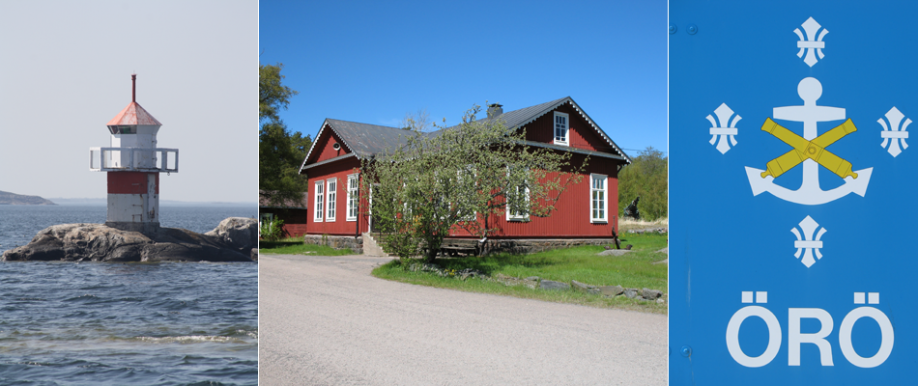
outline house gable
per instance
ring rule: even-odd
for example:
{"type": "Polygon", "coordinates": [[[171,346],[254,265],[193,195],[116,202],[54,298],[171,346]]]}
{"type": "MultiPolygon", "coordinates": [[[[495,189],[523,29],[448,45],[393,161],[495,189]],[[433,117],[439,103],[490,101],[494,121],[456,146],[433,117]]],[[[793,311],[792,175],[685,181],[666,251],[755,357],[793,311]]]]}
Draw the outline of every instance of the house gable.
{"type": "Polygon", "coordinates": [[[319,162],[325,161],[334,158],[353,153],[350,149],[334,130],[327,130],[323,128],[322,132],[316,143],[310,158],[306,158],[308,163],[319,162]],[[335,149],[335,144],[339,145],[339,149],[335,149]]]}
{"type": "Polygon", "coordinates": [[[568,118],[568,147],[614,154],[618,153],[617,149],[604,140],[584,117],[570,104],[563,104],[548,112],[522,127],[526,132],[526,140],[530,141],[550,144],[554,144],[554,122],[555,112],[564,113],[568,118]]]}

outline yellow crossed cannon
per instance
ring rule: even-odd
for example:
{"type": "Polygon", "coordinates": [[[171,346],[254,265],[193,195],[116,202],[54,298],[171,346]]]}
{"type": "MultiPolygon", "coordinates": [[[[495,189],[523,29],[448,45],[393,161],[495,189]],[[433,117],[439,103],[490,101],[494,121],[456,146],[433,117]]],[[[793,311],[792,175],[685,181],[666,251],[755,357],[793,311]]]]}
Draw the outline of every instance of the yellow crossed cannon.
{"type": "Polygon", "coordinates": [[[853,172],[851,163],[824,149],[845,136],[857,130],[850,118],[840,125],[810,141],[775,123],[771,118],[767,118],[761,129],[773,135],[794,148],[794,149],[772,160],[767,163],[767,171],[761,173],[761,177],[764,178],[769,175],[776,178],[807,159],[813,160],[842,178],[849,176],[857,179],[857,173],[853,172]]]}

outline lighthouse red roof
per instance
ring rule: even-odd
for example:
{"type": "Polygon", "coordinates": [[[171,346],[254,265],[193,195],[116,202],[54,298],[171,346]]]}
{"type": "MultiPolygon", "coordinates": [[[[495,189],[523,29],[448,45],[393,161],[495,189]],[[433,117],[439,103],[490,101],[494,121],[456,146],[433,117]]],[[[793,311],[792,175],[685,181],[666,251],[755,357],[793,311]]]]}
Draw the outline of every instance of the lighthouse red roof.
{"type": "Polygon", "coordinates": [[[109,122],[107,124],[108,126],[121,125],[163,125],[136,102],[132,102],[109,122]]]}

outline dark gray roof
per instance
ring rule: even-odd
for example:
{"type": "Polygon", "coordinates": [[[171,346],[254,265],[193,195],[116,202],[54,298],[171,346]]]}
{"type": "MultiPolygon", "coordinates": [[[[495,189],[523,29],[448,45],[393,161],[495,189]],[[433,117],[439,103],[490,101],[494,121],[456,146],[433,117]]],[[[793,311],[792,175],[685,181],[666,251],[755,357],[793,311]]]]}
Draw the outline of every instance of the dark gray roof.
{"type": "MultiPolygon", "coordinates": [[[[315,139],[321,138],[324,130],[328,129],[335,132],[346,146],[360,159],[372,157],[387,150],[406,144],[407,137],[414,134],[412,132],[392,127],[345,121],[333,119],[326,119],[315,139]]],[[[631,159],[614,143],[570,97],[567,97],[504,113],[487,119],[501,119],[507,128],[521,127],[562,105],[569,102],[606,142],[613,148],[616,153],[614,158],[622,159],[627,163],[631,163],[631,159]]],[[[318,141],[314,141],[301,168],[302,172],[318,141]]],[[[424,134],[434,136],[445,130],[449,130],[453,127],[424,134]]],[[[566,150],[573,149],[558,145],[558,150],[566,150]]]]}
{"type": "Polygon", "coordinates": [[[412,132],[392,127],[368,124],[331,119],[326,119],[326,126],[330,126],[341,139],[344,144],[361,159],[369,157],[395,147],[405,144],[407,136],[413,135],[412,132]]]}
{"type": "Polygon", "coordinates": [[[507,128],[521,127],[550,111],[571,98],[566,97],[537,105],[504,113],[493,118],[502,119],[507,128]]]}

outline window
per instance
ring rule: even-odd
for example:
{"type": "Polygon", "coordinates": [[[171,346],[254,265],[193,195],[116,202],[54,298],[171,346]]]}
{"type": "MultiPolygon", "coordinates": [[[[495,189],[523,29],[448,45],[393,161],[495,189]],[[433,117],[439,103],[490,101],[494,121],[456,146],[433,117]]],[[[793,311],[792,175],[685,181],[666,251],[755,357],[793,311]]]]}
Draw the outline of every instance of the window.
{"type": "Polygon", "coordinates": [[[529,196],[529,188],[524,186],[519,186],[510,194],[515,194],[518,198],[520,194],[522,194],[521,201],[518,206],[514,206],[510,199],[508,197],[507,219],[508,221],[517,220],[528,220],[529,218],[528,208],[529,196]]]}
{"type": "Polygon", "coordinates": [[[314,218],[316,222],[323,222],[324,206],[324,181],[317,181],[315,184],[315,199],[314,197],[315,205],[314,218]]]}
{"type": "Polygon", "coordinates": [[[559,112],[554,112],[554,144],[567,145],[569,144],[569,125],[568,114],[559,112]]]}
{"type": "Polygon", "coordinates": [[[508,190],[507,195],[507,220],[510,221],[516,220],[517,221],[529,219],[529,188],[525,184],[508,190]]]}
{"type": "Polygon", "coordinates": [[[358,189],[359,185],[358,174],[348,175],[347,192],[347,206],[346,221],[356,221],[358,212],[358,189]]]}
{"type": "Polygon", "coordinates": [[[326,221],[335,221],[336,217],[336,192],[337,178],[332,178],[327,180],[328,187],[327,190],[327,195],[328,195],[326,204],[327,206],[326,217],[326,221]]]}
{"type": "MultiPolygon", "coordinates": [[[[473,180],[477,178],[477,174],[472,166],[473,165],[466,165],[465,168],[460,168],[457,172],[457,184],[462,184],[463,182],[464,175],[470,175],[473,180]]],[[[463,213],[461,211],[457,211],[458,221],[473,221],[477,220],[477,211],[473,211],[470,213],[463,213]]],[[[461,197],[458,199],[463,200],[460,204],[464,204],[469,201],[474,199],[474,197],[461,197]]],[[[477,187],[477,181],[476,184],[477,187]]]]}
{"type": "Polygon", "coordinates": [[[607,210],[608,206],[607,199],[607,188],[606,186],[607,176],[598,174],[591,174],[591,187],[590,191],[591,213],[591,222],[607,222],[607,210]]]}

